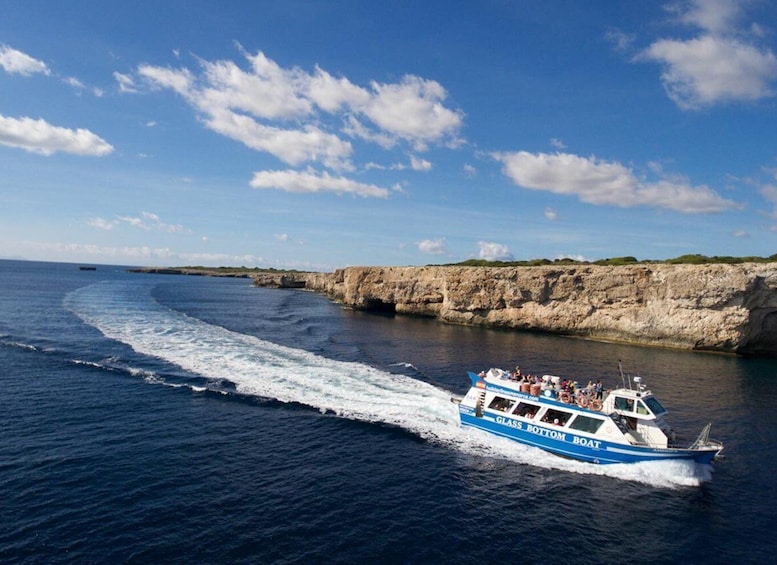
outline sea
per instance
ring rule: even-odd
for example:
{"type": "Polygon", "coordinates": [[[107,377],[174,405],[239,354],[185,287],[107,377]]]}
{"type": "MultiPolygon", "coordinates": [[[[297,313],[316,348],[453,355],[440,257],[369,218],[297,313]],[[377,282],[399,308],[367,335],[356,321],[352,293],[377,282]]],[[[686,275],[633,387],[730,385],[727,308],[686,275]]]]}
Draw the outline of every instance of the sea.
{"type": "Polygon", "coordinates": [[[309,291],[255,288],[248,279],[130,273],[126,267],[98,265],[95,271],[80,270],[78,265],[0,260],[0,563],[636,563],[772,563],[777,549],[777,500],[774,476],[777,462],[777,360],[611,344],[542,334],[447,325],[429,319],[352,311],[309,291]],[[466,371],[521,366],[523,372],[602,380],[608,387],[620,384],[619,362],[629,376],[639,375],[668,409],[673,426],[689,444],[709,421],[713,437],[725,443],[725,458],[709,466],[674,462],[600,466],[568,460],[472,429],[461,429],[452,397],[464,395],[470,383],[466,371]]]}

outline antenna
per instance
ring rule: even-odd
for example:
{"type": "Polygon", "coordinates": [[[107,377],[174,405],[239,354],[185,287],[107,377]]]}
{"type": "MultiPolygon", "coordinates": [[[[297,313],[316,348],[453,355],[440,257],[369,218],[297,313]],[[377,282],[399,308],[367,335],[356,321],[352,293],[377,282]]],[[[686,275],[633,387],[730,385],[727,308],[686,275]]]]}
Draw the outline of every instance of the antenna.
{"type": "Polygon", "coordinates": [[[619,371],[620,373],[623,388],[626,388],[626,384],[625,377],[623,371],[622,364],[621,360],[618,360],[619,371]]]}

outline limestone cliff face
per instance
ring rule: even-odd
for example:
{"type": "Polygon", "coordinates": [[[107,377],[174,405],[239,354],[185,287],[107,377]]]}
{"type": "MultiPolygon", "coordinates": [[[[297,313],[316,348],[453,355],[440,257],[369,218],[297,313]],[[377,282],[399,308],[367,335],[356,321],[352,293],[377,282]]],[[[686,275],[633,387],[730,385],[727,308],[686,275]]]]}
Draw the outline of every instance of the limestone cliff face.
{"type": "Polygon", "coordinates": [[[351,267],[329,274],[311,273],[305,274],[305,286],[353,308],[391,310],[400,313],[435,317],[445,322],[542,331],[599,339],[684,348],[755,354],[777,354],[777,264],[751,264],[736,265],[674,265],[652,264],[614,267],[585,265],[502,268],[464,267],[351,267]]]}

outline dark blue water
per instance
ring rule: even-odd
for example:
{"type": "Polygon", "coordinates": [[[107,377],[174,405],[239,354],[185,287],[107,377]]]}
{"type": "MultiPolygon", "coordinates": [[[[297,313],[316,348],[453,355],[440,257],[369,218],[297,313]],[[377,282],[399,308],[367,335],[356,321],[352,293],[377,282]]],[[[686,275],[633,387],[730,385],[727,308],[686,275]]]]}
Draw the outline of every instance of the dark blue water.
{"type": "Polygon", "coordinates": [[[777,362],[606,344],[546,336],[440,325],[430,320],[370,315],[342,309],[318,295],[301,291],[256,289],[245,280],[131,274],[116,266],[81,272],[73,265],[0,261],[0,563],[112,562],[283,563],[441,562],[692,563],[771,562],[776,549],[777,501],[772,473],[777,465],[777,362]],[[672,413],[672,423],[691,441],[706,422],[713,421],[713,437],[726,443],[726,459],[712,468],[673,463],[599,467],[565,460],[471,430],[461,430],[450,394],[464,394],[468,383],[465,371],[520,364],[525,371],[595,378],[617,385],[617,359],[632,373],[639,373],[672,413]]]}

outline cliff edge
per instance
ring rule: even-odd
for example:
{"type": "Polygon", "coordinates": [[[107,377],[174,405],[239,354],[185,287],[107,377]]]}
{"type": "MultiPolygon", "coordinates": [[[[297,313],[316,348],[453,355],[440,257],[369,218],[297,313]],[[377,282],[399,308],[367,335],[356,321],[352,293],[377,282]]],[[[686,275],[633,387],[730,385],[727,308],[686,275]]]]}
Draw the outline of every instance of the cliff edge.
{"type": "Polygon", "coordinates": [[[432,317],[451,323],[548,332],[610,341],[758,355],[777,355],[777,263],[693,265],[643,264],[624,266],[575,265],[502,268],[445,266],[411,267],[350,267],[330,273],[301,273],[306,288],[323,293],[349,307],[432,317]]]}

